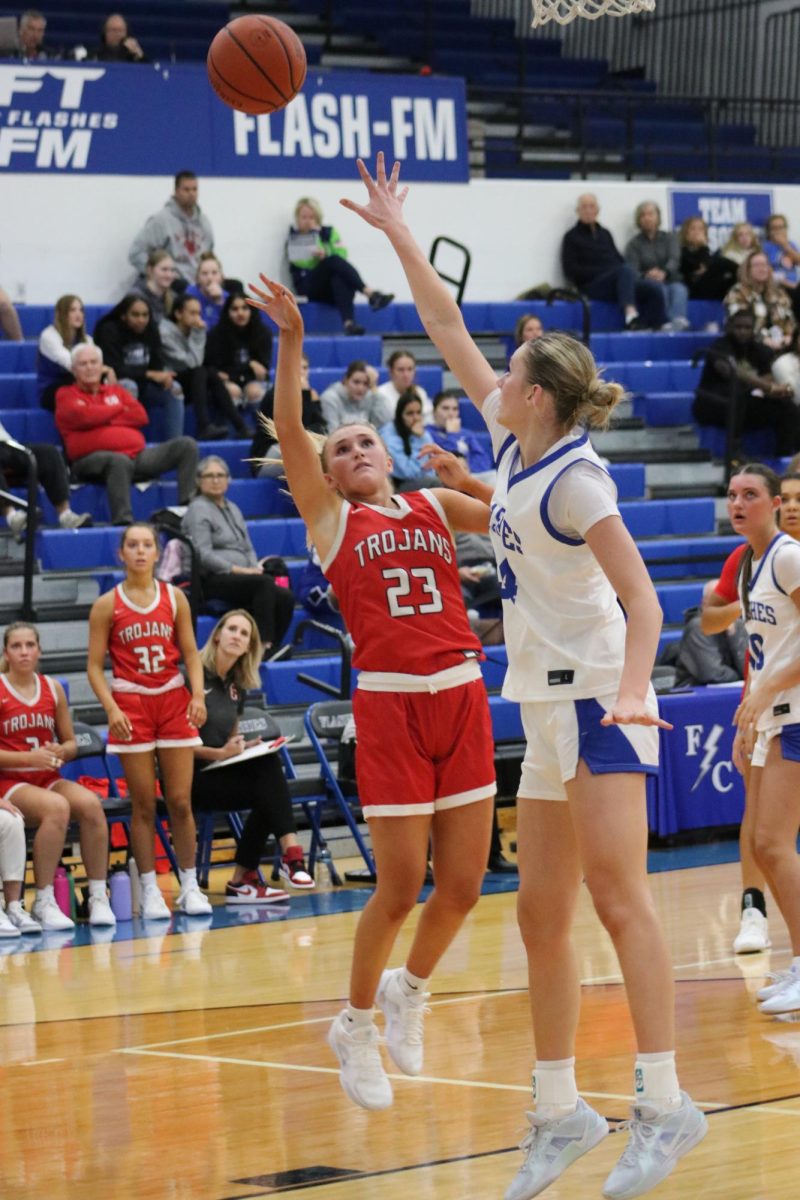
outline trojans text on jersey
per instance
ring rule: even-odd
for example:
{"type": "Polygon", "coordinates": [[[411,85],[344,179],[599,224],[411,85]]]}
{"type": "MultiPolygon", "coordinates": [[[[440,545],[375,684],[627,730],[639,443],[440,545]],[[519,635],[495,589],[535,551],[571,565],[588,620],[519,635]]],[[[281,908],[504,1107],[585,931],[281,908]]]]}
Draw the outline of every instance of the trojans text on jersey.
{"type": "Polygon", "coordinates": [[[452,546],[449,538],[430,529],[414,528],[402,528],[397,530],[389,529],[370,535],[355,544],[353,548],[359,560],[359,565],[364,566],[367,561],[372,561],[386,554],[397,552],[420,550],[440,555],[449,564],[452,560],[452,546]]]}

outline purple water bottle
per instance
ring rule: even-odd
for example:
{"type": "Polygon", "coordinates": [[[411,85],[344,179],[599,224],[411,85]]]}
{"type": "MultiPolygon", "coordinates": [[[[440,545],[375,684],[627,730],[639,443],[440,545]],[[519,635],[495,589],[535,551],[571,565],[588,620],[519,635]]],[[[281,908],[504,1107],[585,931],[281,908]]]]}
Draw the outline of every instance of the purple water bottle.
{"type": "Polygon", "coordinates": [[[66,871],[63,866],[59,866],[56,871],[53,886],[55,899],[58,906],[67,917],[71,917],[71,896],[69,884],[66,871]]]}
{"type": "Polygon", "coordinates": [[[110,899],[111,908],[118,921],[128,921],[132,919],[132,906],[131,881],[128,872],[121,866],[117,866],[111,871],[109,879],[110,899]]]}

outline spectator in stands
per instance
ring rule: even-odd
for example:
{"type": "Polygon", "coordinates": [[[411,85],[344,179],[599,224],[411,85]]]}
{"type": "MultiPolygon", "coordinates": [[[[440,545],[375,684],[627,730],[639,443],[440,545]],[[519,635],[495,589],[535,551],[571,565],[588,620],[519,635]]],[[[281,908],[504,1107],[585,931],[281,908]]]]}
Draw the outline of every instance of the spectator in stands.
{"type": "Polygon", "coordinates": [[[149,302],[139,295],[129,293],[111,311],[100,318],[95,327],[94,336],[107,364],[112,368],[123,387],[143,405],[152,419],[153,409],[161,410],[156,440],[167,440],[183,435],[184,397],[174,388],[175,372],[165,366],[163,346],[157,325],[152,318],[149,302]]]}
{"type": "Polygon", "coordinates": [[[773,352],[783,351],[790,343],[796,326],[790,297],[784,288],[774,280],[772,268],[764,251],[757,251],[750,255],[738,269],[738,282],[727,295],[724,302],[730,316],[743,309],[750,309],[754,316],[756,336],[773,352]]]}
{"type": "Polygon", "coordinates": [[[746,308],[732,313],[727,322],[725,335],[714,342],[708,351],[693,408],[694,417],[700,425],[727,429],[731,404],[735,403],[734,435],[738,443],[742,430],[771,428],[775,431],[776,451],[779,455],[792,455],[800,446],[800,408],[793,402],[791,386],[777,382],[771,374],[773,354],[756,336],[755,315],[746,308]]]}
{"type": "Polygon", "coordinates": [[[322,209],[317,201],[309,197],[303,197],[297,203],[294,214],[294,226],[290,227],[286,250],[295,292],[312,300],[331,305],[336,308],[342,320],[345,334],[362,335],[365,329],[354,320],[354,297],[357,292],[364,293],[373,312],[385,307],[394,299],[393,295],[380,292],[366,285],[358,271],[347,260],[347,250],[334,226],[324,225],[322,209]]]}
{"type": "Polygon", "coordinates": [[[381,427],[380,434],[392,459],[391,475],[399,491],[415,491],[423,487],[437,486],[438,478],[433,471],[425,471],[418,457],[427,441],[421,402],[413,388],[400,395],[397,402],[394,419],[381,427]]]}
{"type": "Polygon", "coordinates": [[[200,255],[195,281],[186,288],[187,293],[200,301],[202,318],[207,329],[212,329],[218,322],[229,293],[225,288],[221,264],[216,255],[209,250],[200,255]]]}
{"type": "Polygon", "coordinates": [[[171,255],[183,287],[195,281],[202,253],[213,250],[214,242],[213,230],[210,222],[197,203],[199,186],[196,173],[184,170],[176,173],[174,194],[160,211],[149,218],[131,246],[129,260],[140,275],[145,269],[148,255],[154,249],[167,249],[171,255]]]}
{"type": "Polygon", "coordinates": [[[395,407],[385,396],[371,387],[368,364],[362,360],[353,360],[346,369],[342,381],[333,384],[324,390],[321,397],[323,417],[329,432],[344,423],[365,422],[380,427],[393,419],[395,407]]]}
{"type": "Polygon", "coordinates": [[[289,900],[286,892],[262,885],[258,870],[269,836],[274,836],[282,851],[279,873],[290,887],[306,890],[314,887],[313,877],[307,872],[302,849],[297,838],[291,798],[278,754],[262,755],[246,761],[230,761],[224,768],[208,772],[201,769],[211,763],[236,759],[245,749],[257,745],[260,739],[250,741],[238,731],[248,689],[261,688],[259,671],[262,649],[254,620],[247,611],[240,609],[227,612],[217,623],[200,653],[204,675],[204,687],[208,716],[200,731],[204,745],[195,748],[195,768],[192,789],[192,804],[194,811],[208,812],[249,810],[236,850],[233,874],[225,889],[225,904],[262,904],[289,900]]]}
{"type": "Polygon", "coordinates": [[[760,244],[752,225],[747,221],[734,224],[729,238],[719,252],[725,258],[735,263],[738,268],[753,253],[761,248],[760,244]]]}
{"type": "Polygon", "coordinates": [[[167,250],[159,249],[150,252],[147,258],[144,273],[138,277],[131,289],[131,294],[136,294],[146,299],[150,307],[153,321],[157,326],[166,317],[170,316],[176,295],[173,285],[176,275],[175,263],[167,250]]]}
{"type": "Polygon", "coordinates": [[[779,355],[772,364],[772,371],[773,377],[777,383],[791,388],[795,404],[800,406],[800,326],[796,326],[789,344],[785,352],[779,355]]]}
{"type": "Polygon", "coordinates": [[[233,400],[243,406],[260,405],[266,392],[272,356],[272,334],[261,318],[260,313],[248,304],[243,294],[232,293],[225,301],[218,323],[209,332],[206,342],[205,363],[214,368],[225,384],[233,400]]]}
{"type": "Polygon", "coordinates": [[[145,408],[121,386],[101,383],[103,357],[99,346],[80,344],[72,352],[72,367],[75,383],[59,390],[56,396],[55,420],[75,476],[81,481],[104,483],[107,490],[112,523],[124,526],[132,521],[131,490],[132,483],[158,478],[168,470],[177,469],[178,502],[186,505],[193,492],[197,459],[197,445],[190,437],[180,437],[147,447],[142,430],[150,421],[145,408]]]}
{"type": "Polygon", "coordinates": [[[378,393],[385,398],[393,413],[400,395],[411,389],[415,391],[422,405],[425,421],[429,420],[433,414],[433,406],[426,389],[416,382],[417,360],[411,352],[404,348],[393,352],[389,357],[386,364],[389,371],[389,379],[377,388],[378,393]]]}
{"type": "Polygon", "coordinates": [[[485,482],[494,484],[496,477],[491,457],[475,434],[462,428],[459,399],[461,393],[456,390],[443,390],[436,395],[433,402],[433,422],[425,425],[425,433],[427,440],[462,458],[468,471],[485,482]]]}
{"type": "MultiPolygon", "coordinates": [[[[276,440],[259,420],[250,451],[250,459],[267,460],[251,463],[253,474],[262,477],[283,477],[284,470],[280,457],[280,448],[276,440]]],[[[309,382],[309,361],[305,353],[301,360],[302,415],[303,427],[324,439],[328,431],[324,417],[319,395],[309,382]]],[[[274,413],[274,388],[271,387],[265,395],[259,409],[261,416],[271,421],[274,413]]]]}
{"type": "MultiPolygon", "coordinates": [[[[25,446],[15,440],[0,422],[0,489],[5,490],[11,485],[27,485],[31,453],[35,461],[38,479],[48,499],[55,509],[60,527],[66,529],[78,528],[93,523],[89,513],[78,514],[71,510],[69,498],[69,481],[62,456],[56,447],[48,444],[33,444],[25,446]]],[[[13,533],[19,537],[27,526],[27,511],[0,501],[0,513],[13,533]]]]}
{"type": "Polygon", "coordinates": [[[625,252],[625,259],[635,270],[639,279],[659,284],[663,292],[669,327],[679,332],[691,327],[687,315],[688,289],[680,277],[680,250],[676,234],[661,229],[661,209],[654,201],[643,201],[635,209],[635,223],[639,231],[628,243],[625,252]]]}
{"type": "Polygon", "coordinates": [[[159,327],[165,364],[174,374],[184,396],[185,402],[194,405],[198,439],[209,440],[228,437],[228,421],[240,437],[248,437],[250,432],[221,378],[213,368],[205,365],[206,333],[201,314],[200,301],[189,293],[188,289],[175,300],[171,317],[163,320],[159,327]],[[211,423],[212,410],[220,423],[211,423]]]}
{"type": "Polygon", "coordinates": [[[132,36],[126,19],[121,13],[111,13],[101,25],[99,45],[88,52],[87,57],[92,60],[127,63],[146,63],[147,59],[141,46],[136,38],[132,36]]]}
{"type": "Polygon", "coordinates": [[[61,51],[51,46],[45,44],[44,39],[48,20],[40,10],[30,9],[22,13],[19,19],[18,34],[19,47],[15,56],[25,63],[31,63],[62,58],[61,51]]]}
{"type": "Polygon", "coordinates": [[[786,287],[793,289],[797,286],[799,277],[797,268],[800,263],[800,249],[789,239],[787,218],[781,214],[772,214],[768,219],[765,226],[765,238],[760,249],[766,254],[773,269],[775,280],[786,287]]]}
{"type": "Polygon", "coordinates": [[[199,561],[203,595],[207,599],[217,599],[244,608],[254,616],[266,657],[277,647],[290,626],[295,598],[289,589],[276,584],[273,577],[262,570],[265,559],[259,559],[253,546],[245,520],[238,506],[225,497],[231,481],[226,461],[213,454],[202,459],[197,467],[196,478],[198,492],[190,503],[182,520],[182,531],[191,538],[199,561]]]}
{"type": "Polygon", "coordinates": [[[686,218],[683,222],[678,235],[681,253],[680,258],[680,273],[692,299],[711,300],[722,300],[736,281],[736,265],[719,253],[712,255],[708,242],[708,225],[699,214],[686,218]]]}
{"type": "Polygon", "coordinates": [[[514,343],[516,347],[527,341],[536,340],[542,336],[544,332],[544,327],[540,318],[534,314],[526,313],[521,316],[516,322],[514,332],[514,343]]]}
{"type": "Polygon", "coordinates": [[[661,328],[667,321],[664,293],[659,283],[649,279],[640,279],[631,265],[625,262],[618,250],[610,232],[598,223],[599,205],[595,195],[588,193],[579,197],[577,207],[578,222],[564,236],[562,243],[562,266],[566,279],[591,299],[617,302],[623,311],[626,329],[661,328]]]}
{"type": "MultiPolygon", "coordinates": [[[[55,394],[60,387],[74,382],[71,370],[71,353],[75,346],[81,343],[92,344],[92,339],[86,330],[84,305],[80,298],[73,294],[66,294],[57,300],[54,311],[54,321],[42,331],[39,338],[37,358],[37,383],[41,407],[53,412],[55,405],[55,394]]],[[[111,368],[106,368],[105,382],[116,383],[116,378],[111,368]]]]}
{"type": "Polygon", "coordinates": [[[22,341],[24,338],[17,312],[8,294],[0,287],[0,328],[8,341],[22,341]]]}

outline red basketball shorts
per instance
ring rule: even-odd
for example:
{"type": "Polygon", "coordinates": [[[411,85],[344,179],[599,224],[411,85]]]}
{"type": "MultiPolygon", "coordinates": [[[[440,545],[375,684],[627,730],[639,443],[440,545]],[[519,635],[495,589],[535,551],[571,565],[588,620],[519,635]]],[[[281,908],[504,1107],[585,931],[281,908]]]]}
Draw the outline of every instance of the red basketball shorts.
{"type": "Polygon", "coordinates": [[[357,736],[356,770],[359,798],[365,817],[419,815],[465,805],[493,796],[496,790],[493,737],[487,695],[482,679],[434,693],[355,691],[353,706],[357,736]]]}
{"type": "Polygon", "coordinates": [[[132,727],[132,736],[128,742],[118,741],[109,732],[108,749],[117,754],[141,752],[162,748],[202,745],[202,741],[195,726],[188,720],[187,711],[191,698],[186,687],[181,687],[153,695],[115,691],[113,695],[116,703],[129,720],[132,727]]]}
{"type": "Polygon", "coordinates": [[[49,790],[56,784],[61,781],[62,777],[58,771],[45,769],[14,773],[9,770],[3,772],[0,778],[0,797],[10,799],[14,791],[23,786],[31,786],[49,790]]]}

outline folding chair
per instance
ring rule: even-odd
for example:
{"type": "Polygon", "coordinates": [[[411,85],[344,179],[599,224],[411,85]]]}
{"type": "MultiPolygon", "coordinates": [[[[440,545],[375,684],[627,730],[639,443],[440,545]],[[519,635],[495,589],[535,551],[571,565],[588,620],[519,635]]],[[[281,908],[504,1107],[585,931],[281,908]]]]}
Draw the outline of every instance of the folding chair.
{"type": "MultiPolygon", "coordinates": [[[[81,721],[74,721],[73,725],[77,747],[77,752],[74,761],[90,758],[97,758],[101,761],[103,772],[109,782],[109,796],[101,801],[109,826],[118,823],[124,827],[128,843],[130,846],[130,826],[132,811],[130,800],[121,797],[109,763],[106,743],[96,728],[81,721]]],[[[172,847],[168,831],[162,816],[157,810],[155,816],[155,833],[177,879],[178,877],[178,865],[172,847]]]]}
{"type": "MultiPolygon", "coordinates": [[[[348,700],[315,703],[310,706],[305,715],[304,725],[312,747],[318,759],[327,801],[336,805],[350,831],[371,876],[376,874],[375,862],[355,819],[349,799],[344,793],[330,759],[334,750],[338,751],[343,731],[352,713],[352,703],[348,700]]],[[[338,875],[333,882],[340,882],[338,875]]]]}

